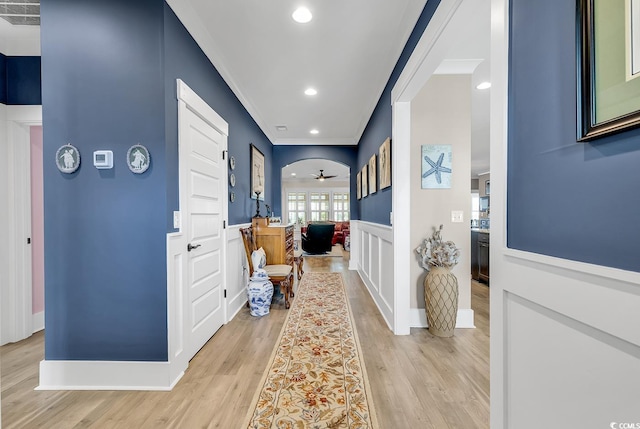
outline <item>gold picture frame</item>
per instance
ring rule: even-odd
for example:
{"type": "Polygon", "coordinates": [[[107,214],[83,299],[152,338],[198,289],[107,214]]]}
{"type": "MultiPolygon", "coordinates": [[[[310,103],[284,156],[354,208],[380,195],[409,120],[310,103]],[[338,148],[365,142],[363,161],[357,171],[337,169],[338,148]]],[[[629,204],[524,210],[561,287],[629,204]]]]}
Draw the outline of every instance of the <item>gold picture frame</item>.
{"type": "Polygon", "coordinates": [[[368,165],[368,185],[369,195],[373,194],[377,192],[376,169],[377,171],[377,155],[373,154],[370,159],[368,165]]]}
{"type": "Polygon", "coordinates": [[[259,194],[259,200],[264,201],[266,185],[265,174],[265,159],[264,155],[255,145],[251,144],[251,192],[251,199],[256,199],[259,194]]]}
{"type": "Polygon", "coordinates": [[[379,149],[379,158],[380,190],[384,189],[391,186],[391,139],[387,138],[382,144],[379,149]]]}
{"type": "Polygon", "coordinates": [[[366,163],[361,170],[362,190],[362,198],[368,196],[368,166],[366,163]]]}
{"type": "Polygon", "coordinates": [[[577,19],[579,27],[577,34],[577,113],[578,117],[577,132],[577,141],[586,142],[613,134],[640,127],[640,21],[640,0],[626,0],[618,2],[609,2],[605,0],[578,0],[577,19]]]}

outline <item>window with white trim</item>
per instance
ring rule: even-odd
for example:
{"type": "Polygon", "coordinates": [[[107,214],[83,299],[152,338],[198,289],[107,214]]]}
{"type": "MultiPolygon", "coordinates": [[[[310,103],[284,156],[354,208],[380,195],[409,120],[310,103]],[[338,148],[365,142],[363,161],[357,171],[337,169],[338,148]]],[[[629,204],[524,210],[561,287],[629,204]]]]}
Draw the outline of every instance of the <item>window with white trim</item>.
{"type": "Polygon", "coordinates": [[[350,221],[350,193],[345,187],[335,191],[328,189],[317,189],[291,188],[284,189],[283,196],[284,196],[283,203],[284,207],[283,219],[290,223],[306,225],[310,221],[350,221]]]}
{"type": "Polygon", "coordinates": [[[330,220],[330,192],[310,192],[310,221],[326,221],[330,220]]]}
{"type": "Polygon", "coordinates": [[[332,220],[339,221],[350,221],[350,209],[349,192],[334,192],[332,201],[333,209],[333,215],[332,220]]]}
{"type": "Polygon", "coordinates": [[[288,217],[287,219],[289,224],[296,224],[294,223],[302,224],[306,224],[306,204],[307,192],[289,192],[287,195],[287,209],[288,217]]]}

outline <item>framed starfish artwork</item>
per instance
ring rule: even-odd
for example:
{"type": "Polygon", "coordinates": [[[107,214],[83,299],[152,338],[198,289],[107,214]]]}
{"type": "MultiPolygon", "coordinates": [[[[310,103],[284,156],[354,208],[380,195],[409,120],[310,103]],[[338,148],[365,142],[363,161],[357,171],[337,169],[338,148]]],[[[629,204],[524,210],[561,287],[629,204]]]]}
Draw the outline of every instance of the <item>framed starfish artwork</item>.
{"type": "Polygon", "coordinates": [[[452,145],[421,145],[421,189],[446,189],[451,188],[452,172],[452,145]]]}

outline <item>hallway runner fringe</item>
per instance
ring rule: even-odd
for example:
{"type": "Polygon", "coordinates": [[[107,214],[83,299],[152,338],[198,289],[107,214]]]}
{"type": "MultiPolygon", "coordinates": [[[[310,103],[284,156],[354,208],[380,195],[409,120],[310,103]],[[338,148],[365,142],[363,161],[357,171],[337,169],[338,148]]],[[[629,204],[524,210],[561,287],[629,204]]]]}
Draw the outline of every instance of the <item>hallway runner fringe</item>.
{"type": "Polygon", "coordinates": [[[309,272],[304,274],[276,346],[249,411],[244,428],[258,429],[271,428],[285,429],[324,428],[374,429],[378,428],[361,351],[341,273],[309,272]]]}

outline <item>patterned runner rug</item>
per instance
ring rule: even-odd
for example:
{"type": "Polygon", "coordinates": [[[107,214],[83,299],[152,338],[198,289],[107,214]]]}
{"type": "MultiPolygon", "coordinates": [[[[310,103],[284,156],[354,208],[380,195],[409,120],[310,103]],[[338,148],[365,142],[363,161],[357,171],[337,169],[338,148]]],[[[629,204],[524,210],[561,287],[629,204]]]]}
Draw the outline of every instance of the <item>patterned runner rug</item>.
{"type": "Polygon", "coordinates": [[[271,428],[286,429],[323,428],[376,429],[377,425],[363,360],[341,274],[311,272],[304,274],[284,324],[279,341],[272,355],[243,427],[253,429],[271,428]]]}

